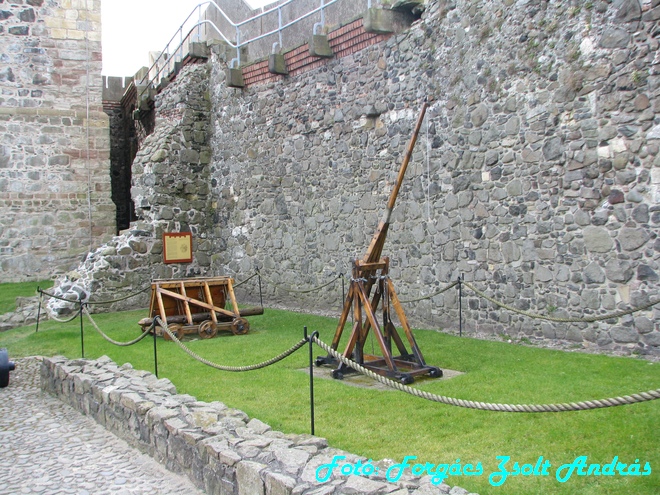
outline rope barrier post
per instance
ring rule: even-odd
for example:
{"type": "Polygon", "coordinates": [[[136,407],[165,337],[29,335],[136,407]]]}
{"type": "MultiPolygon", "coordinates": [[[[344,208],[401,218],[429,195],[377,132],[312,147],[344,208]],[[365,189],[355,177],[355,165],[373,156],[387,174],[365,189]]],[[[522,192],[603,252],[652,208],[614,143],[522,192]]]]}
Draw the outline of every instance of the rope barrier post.
{"type": "Polygon", "coordinates": [[[342,301],[341,299],[342,304],[343,304],[346,298],[345,293],[345,278],[343,273],[340,273],[339,276],[341,278],[342,282],[342,301]]]}
{"type": "Polygon", "coordinates": [[[309,345],[309,365],[310,387],[310,413],[311,435],[315,435],[315,427],[314,406],[313,369],[314,364],[313,353],[313,348],[314,338],[318,336],[318,332],[313,332],[309,337],[307,326],[304,326],[304,339],[308,341],[309,345]]]}
{"type": "Polygon", "coordinates": [[[35,333],[38,333],[39,328],[40,314],[43,296],[43,292],[41,290],[39,286],[38,285],[37,290],[37,291],[40,295],[39,296],[39,301],[37,317],[36,322],[36,328],[35,333]]]}
{"type": "Polygon", "coordinates": [[[462,290],[463,274],[460,274],[458,279],[459,299],[459,336],[462,337],[462,328],[463,324],[462,313],[462,290]]]}
{"type": "Polygon", "coordinates": [[[261,275],[259,269],[257,269],[258,282],[259,286],[260,300],[260,305],[262,309],[263,307],[263,303],[262,286],[262,282],[261,275]]]}
{"type": "Polygon", "coordinates": [[[83,318],[83,303],[81,299],[80,303],[80,307],[79,311],[80,317],[80,325],[81,347],[81,354],[83,359],[85,358],[84,345],[84,338],[83,329],[84,325],[83,318]]]}
{"type": "Polygon", "coordinates": [[[151,324],[153,337],[154,360],[154,364],[155,374],[156,378],[158,378],[158,368],[157,347],[157,340],[156,331],[155,329],[156,325],[155,323],[156,319],[155,317],[151,324]]]}

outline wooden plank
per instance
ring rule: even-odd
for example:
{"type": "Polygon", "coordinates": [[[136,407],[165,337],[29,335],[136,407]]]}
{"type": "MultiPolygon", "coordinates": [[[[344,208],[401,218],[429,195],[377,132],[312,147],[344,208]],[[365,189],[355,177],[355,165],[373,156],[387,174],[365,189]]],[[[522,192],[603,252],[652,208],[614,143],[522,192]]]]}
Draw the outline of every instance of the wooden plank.
{"type": "Polygon", "coordinates": [[[194,300],[190,298],[181,295],[181,294],[161,288],[158,289],[159,296],[164,295],[168,296],[181,301],[192,302],[196,305],[228,316],[235,317],[235,314],[224,309],[198,300],[194,300]]]}
{"type": "Polygon", "coordinates": [[[359,296],[364,305],[367,318],[371,324],[374,333],[377,339],[384,357],[390,370],[396,371],[396,367],[392,359],[391,353],[389,351],[384,340],[381,330],[376,320],[376,317],[373,311],[367,295],[364,291],[358,291],[359,296]]]}
{"type": "Polygon", "coordinates": [[[186,317],[187,317],[188,322],[189,326],[193,324],[191,310],[190,311],[189,301],[195,300],[187,297],[186,289],[185,284],[182,280],[180,284],[181,295],[182,295],[187,299],[184,303],[183,305],[186,317]]]}
{"type": "Polygon", "coordinates": [[[164,306],[162,296],[159,289],[156,289],[156,294],[158,302],[160,312],[160,316],[163,323],[167,323],[167,317],[164,306]]]}
{"type": "MultiPolygon", "coordinates": [[[[204,292],[206,296],[207,300],[208,303],[213,304],[214,304],[213,298],[208,283],[204,283],[204,292]]],[[[212,320],[214,324],[217,324],[217,317],[215,311],[211,311],[210,314],[212,320]]]]}
{"type": "Polygon", "coordinates": [[[413,153],[414,147],[429,103],[424,102],[411,138],[405,153],[403,162],[400,168],[395,185],[392,190],[387,205],[387,209],[383,219],[380,223],[363,260],[369,262],[375,262],[380,259],[384,245],[393,209],[406,173],[407,168],[413,153]]]}
{"type": "Polygon", "coordinates": [[[358,259],[357,264],[360,268],[362,272],[368,272],[373,271],[382,270],[386,268],[387,264],[383,259],[377,262],[373,262],[359,261],[358,259]]]}
{"type": "Polygon", "coordinates": [[[413,335],[395,289],[391,279],[387,279],[388,282],[391,300],[409,342],[412,352],[416,359],[419,365],[424,366],[426,365],[425,361],[413,335]]]}
{"type": "Polygon", "coordinates": [[[227,287],[227,291],[229,294],[231,302],[232,303],[233,313],[237,318],[239,314],[240,314],[237,302],[234,291],[233,292],[233,287],[232,285],[233,281],[231,278],[228,280],[227,287]]]}
{"type": "Polygon", "coordinates": [[[331,345],[332,349],[337,350],[338,345],[342,335],[344,328],[346,322],[352,306],[354,295],[354,283],[351,283],[344,305],[340,319],[331,345]]]}

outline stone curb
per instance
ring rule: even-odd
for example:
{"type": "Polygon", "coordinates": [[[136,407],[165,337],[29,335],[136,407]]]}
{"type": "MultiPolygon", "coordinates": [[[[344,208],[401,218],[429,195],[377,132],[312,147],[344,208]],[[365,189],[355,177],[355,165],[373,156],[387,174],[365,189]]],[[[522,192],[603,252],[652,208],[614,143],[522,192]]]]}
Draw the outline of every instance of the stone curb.
{"type": "Polygon", "coordinates": [[[467,495],[466,490],[444,484],[432,485],[429,476],[418,478],[404,475],[395,483],[386,482],[384,475],[388,461],[374,463],[382,474],[368,476],[344,476],[336,469],[328,482],[320,483],[316,478],[317,467],[332,461],[335,455],[345,456],[341,463],[357,463],[358,456],[329,447],[325,439],[309,435],[286,434],[273,430],[266,424],[220,402],[202,402],[189,395],[176,393],[176,387],[167,379],[158,379],[147,371],[134,370],[130,364],[119,366],[105,356],[96,360],[68,360],[63,357],[44,358],[41,370],[42,388],[79,411],[92,417],[107,429],[153,457],[174,472],[186,475],[196,486],[210,494],[267,495],[342,494],[353,493],[360,494],[433,495],[438,494],[467,495]]]}

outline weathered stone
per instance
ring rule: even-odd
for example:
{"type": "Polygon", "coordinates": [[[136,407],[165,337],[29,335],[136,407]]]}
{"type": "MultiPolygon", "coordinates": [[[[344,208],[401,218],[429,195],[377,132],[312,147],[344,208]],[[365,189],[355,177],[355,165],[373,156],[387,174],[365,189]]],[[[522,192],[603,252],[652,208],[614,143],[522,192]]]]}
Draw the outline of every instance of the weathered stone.
{"type": "Polygon", "coordinates": [[[505,128],[506,135],[518,135],[520,128],[520,118],[517,116],[511,116],[507,121],[505,128]]]}
{"type": "Polygon", "coordinates": [[[660,347],[660,332],[655,332],[645,335],[643,339],[646,344],[650,346],[656,347],[660,347]]]}
{"type": "Polygon", "coordinates": [[[649,234],[646,230],[640,229],[635,229],[624,227],[621,230],[618,240],[622,248],[627,251],[633,251],[643,246],[650,238],[649,234]]]}
{"type": "Polygon", "coordinates": [[[265,476],[265,495],[291,495],[293,488],[295,488],[297,484],[296,479],[282,474],[266,471],[265,476]]]}
{"type": "Polygon", "coordinates": [[[252,418],[248,424],[247,427],[253,431],[258,434],[263,434],[271,430],[270,426],[255,418],[252,418]]]}
{"type": "Polygon", "coordinates": [[[653,321],[646,317],[642,316],[635,318],[634,322],[635,328],[639,334],[648,334],[654,330],[654,325],[653,321]]]}
{"type": "Polygon", "coordinates": [[[634,343],[639,341],[639,334],[634,329],[630,327],[615,326],[611,328],[610,333],[611,338],[616,342],[621,343],[634,343]]]}
{"type": "Polygon", "coordinates": [[[314,34],[309,42],[309,53],[313,56],[321,57],[326,58],[330,58],[334,56],[334,53],[331,48],[329,44],[327,35],[321,34],[314,34]]]}
{"type": "Polygon", "coordinates": [[[641,204],[633,209],[632,213],[632,217],[636,222],[644,224],[649,222],[650,218],[649,213],[649,208],[647,204],[641,204]]]}
{"type": "Polygon", "coordinates": [[[630,262],[612,259],[607,262],[605,269],[607,278],[613,282],[622,283],[627,283],[632,277],[634,272],[631,266],[630,262]]]}
{"type": "Polygon", "coordinates": [[[167,150],[158,150],[157,152],[152,155],[151,156],[151,161],[157,163],[164,161],[167,157],[167,150]]]}
{"type": "Polygon", "coordinates": [[[637,279],[641,281],[658,281],[660,278],[655,270],[654,270],[649,266],[645,264],[640,264],[637,269],[637,279]]]}
{"type": "Polygon", "coordinates": [[[265,486],[259,473],[267,467],[262,464],[250,461],[241,461],[237,464],[236,471],[236,477],[239,495],[265,495],[265,486]]]}
{"type": "Polygon", "coordinates": [[[608,197],[608,202],[613,205],[623,203],[624,201],[624,196],[623,192],[617,189],[613,189],[610,193],[608,197]]]}
{"type": "Polygon", "coordinates": [[[503,258],[506,263],[511,263],[517,261],[521,258],[521,254],[520,250],[517,245],[517,244],[512,241],[507,241],[502,244],[502,252],[503,258]]]}
{"type": "Polygon", "coordinates": [[[559,137],[555,137],[546,141],[543,146],[543,155],[546,160],[553,160],[557,159],[561,157],[563,152],[563,145],[559,137]]]}
{"type": "Polygon", "coordinates": [[[613,247],[614,243],[608,231],[600,227],[587,226],[584,230],[584,243],[587,250],[591,252],[605,253],[610,251],[613,247]]]}
{"type": "Polygon", "coordinates": [[[640,111],[647,109],[650,105],[650,101],[648,96],[647,95],[642,93],[637,96],[633,102],[635,110],[640,111]]]}
{"type": "Polygon", "coordinates": [[[488,108],[485,104],[481,103],[471,112],[471,121],[476,127],[480,127],[484,124],[488,117],[488,108]]]}
{"type": "Polygon", "coordinates": [[[584,281],[587,283],[601,283],[605,281],[605,273],[602,269],[598,264],[599,263],[591,262],[584,270],[584,281]]]}
{"type": "Polygon", "coordinates": [[[617,28],[605,28],[599,42],[600,47],[605,48],[611,49],[618,48],[623,48],[627,47],[630,41],[630,36],[627,31],[617,28]]]}
{"type": "Polygon", "coordinates": [[[615,19],[619,22],[625,23],[641,21],[642,13],[641,6],[639,0],[616,0],[614,3],[614,7],[616,11],[615,19]]]}
{"type": "Polygon", "coordinates": [[[644,13],[642,17],[642,20],[646,22],[654,22],[660,20],[660,7],[656,7],[644,13]]]}
{"type": "Polygon", "coordinates": [[[553,275],[551,271],[546,267],[541,265],[537,265],[534,271],[535,279],[540,282],[548,282],[553,280],[553,275]]]}

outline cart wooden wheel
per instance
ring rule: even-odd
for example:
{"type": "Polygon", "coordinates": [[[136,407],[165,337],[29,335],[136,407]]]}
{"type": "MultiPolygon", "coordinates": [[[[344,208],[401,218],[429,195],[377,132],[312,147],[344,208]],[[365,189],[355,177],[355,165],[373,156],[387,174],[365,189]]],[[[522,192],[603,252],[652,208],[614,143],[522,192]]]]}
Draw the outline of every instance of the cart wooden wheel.
{"type": "Polygon", "coordinates": [[[210,320],[206,320],[199,325],[198,332],[199,336],[203,339],[207,339],[212,338],[216,336],[218,331],[217,326],[214,322],[210,320]]]}
{"type": "Polygon", "coordinates": [[[234,335],[242,335],[248,333],[249,329],[249,322],[244,318],[237,318],[233,320],[231,330],[234,335]]]}
{"type": "MultiPolygon", "coordinates": [[[[183,337],[184,333],[183,332],[182,325],[178,324],[170,324],[169,323],[168,328],[173,335],[180,341],[183,337]]],[[[162,333],[164,340],[170,341],[172,340],[169,334],[163,330],[162,329],[162,333]]]]}

